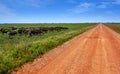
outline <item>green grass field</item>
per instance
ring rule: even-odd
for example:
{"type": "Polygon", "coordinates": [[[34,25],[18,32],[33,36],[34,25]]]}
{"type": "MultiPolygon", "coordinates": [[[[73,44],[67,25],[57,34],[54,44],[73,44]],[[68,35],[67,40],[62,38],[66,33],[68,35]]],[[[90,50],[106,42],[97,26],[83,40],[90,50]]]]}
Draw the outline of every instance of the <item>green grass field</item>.
{"type": "Polygon", "coordinates": [[[14,25],[16,24],[12,25],[0,25],[0,28],[8,28],[14,26],[19,27],[17,28],[24,27],[54,27],[59,26],[66,27],[70,28],[68,30],[64,30],[57,32],[59,31],[49,32],[48,33],[41,35],[35,35],[29,38],[27,35],[23,35],[21,36],[17,35],[15,36],[11,39],[8,38],[8,34],[4,34],[3,36],[0,32],[0,74],[8,74],[13,70],[18,67],[19,67],[24,64],[30,61],[34,61],[32,60],[34,59],[41,56],[48,51],[53,48],[59,45],[60,45],[66,41],[72,38],[77,35],[78,35],[91,28],[96,25],[94,24],[89,24],[85,23],[87,24],[24,24],[14,25]]]}

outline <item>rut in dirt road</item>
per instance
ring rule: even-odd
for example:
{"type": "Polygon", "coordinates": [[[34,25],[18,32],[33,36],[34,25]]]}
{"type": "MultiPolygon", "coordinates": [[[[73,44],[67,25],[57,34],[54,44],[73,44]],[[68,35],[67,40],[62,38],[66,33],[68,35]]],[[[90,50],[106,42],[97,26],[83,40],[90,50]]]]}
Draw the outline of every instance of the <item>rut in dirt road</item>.
{"type": "Polygon", "coordinates": [[[47,53],[41,58],[36,59],[33,63],[30,63],[26,64],[20,69],[16,72],[11,73],[14,74],[120,74],[120,35],[102,24],[99,24],[99,25],[92,29],[78,36],[63,44],[63,45],[56,48],[47,53]]]}

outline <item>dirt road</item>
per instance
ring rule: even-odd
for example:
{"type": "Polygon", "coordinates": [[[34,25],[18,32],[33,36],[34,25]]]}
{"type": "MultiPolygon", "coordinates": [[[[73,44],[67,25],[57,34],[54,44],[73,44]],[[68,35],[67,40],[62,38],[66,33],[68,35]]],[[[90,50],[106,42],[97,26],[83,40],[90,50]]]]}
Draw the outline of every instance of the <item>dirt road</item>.
{"type": "Polygon", "coordinates": [[[20,69],[16,72],[13,72],[13,74],[120,74],[120,35],[107,27],[101,24],[99,24],[99,25],[92,29],[78,36],[63,44],[63,45],[56,48],[47,53],[41,58],[36,59],[33,63],[30,63],[25,65],[20,69]]]}

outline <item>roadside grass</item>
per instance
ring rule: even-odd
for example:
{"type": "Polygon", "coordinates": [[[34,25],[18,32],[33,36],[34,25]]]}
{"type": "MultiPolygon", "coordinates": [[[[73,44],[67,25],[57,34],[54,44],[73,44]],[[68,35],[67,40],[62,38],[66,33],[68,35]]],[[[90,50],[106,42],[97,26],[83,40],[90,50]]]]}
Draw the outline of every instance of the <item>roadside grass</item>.
{"type": "MultiPolygon", "coordinates": [[[[8,39],[8,38],[7,34],[4,35],[0,34],[0,74],[7,74],[11,73],[11,71],[18,67],[19,67],[24,64],[30,61],[32,61],[36,58],[41,56],[48,51],[57,46],[60,45],[66,41],[72,38],[77,35],[78,35],[91,28],[96,25],[86,24],[50,24],[44,25],[46,24],[42,25],[44,24],[40,25],[39,24],[35,25],[18,25],[17,26],[17,27],[32,27],[49,26],[57,26],[68,27],[69,29],[67,30],[50,32],[42,35],[36,35],[29,38],[28,37],[27,35],[23,35],[21,36],[17,35],[11,39],[8,39]]],[[[3,27],[7,28],[12,27],[9,25],[0,25],[0,28],[3,27]]],[[[15,25],[11,25],[15,27],[16,25],[15,25]]]]}
{"type": "Polygon", "coordinates": [[[120,23],[113,23],[111,24],[107,24],[105,25],[117,32],[120,33],[120,23]]]}

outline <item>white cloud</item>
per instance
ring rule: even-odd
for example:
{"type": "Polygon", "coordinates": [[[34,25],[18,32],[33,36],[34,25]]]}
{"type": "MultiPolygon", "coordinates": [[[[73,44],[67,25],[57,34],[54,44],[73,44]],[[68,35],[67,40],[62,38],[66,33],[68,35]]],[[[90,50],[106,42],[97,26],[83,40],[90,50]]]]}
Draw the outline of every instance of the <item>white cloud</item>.
{"type": "Polygon", "coordinates": [[[15,16],[15,15],[10,8],[5,5],[0,3],[0,16],[1,18],[6,17],[8,17],[15,16]]]}
{"type": "Polygon", "coordinates": [[[108,2],[110,1],[106,2],[101,2],[102,4],[108,6],[113,5],[117,5],[115,4],[120,5],[120,0],[114,0],[112,1],[108,2]]]}
{"type": "Polygon", "coordinates": [[[115,0],[116,1],[112,3],[114,4],[120,4],[120,0],[115,0]]]}
{"type": "Polygon", "coordinates": [[[82,3],[79,5],[77,6],[80,7],[88,8],[94,5],[92,4],[94,3],[89,3],[85,2],[86,3],[82,3]]]}
{"type": "MultiPolygon", "coordinates": [[[[83,13],[91,11],[94,11],[98,9],[106,9],[108,11],[101,11],[108,14],[115,14],[110,10],[107,9],[115,4],[115,1],[113,5],[112,3],[114,2],[102,2],[96,3],[90,2],[92,3],[86,2],[83,3],[81,3],[77,5],[70,9],[69,10],[68,14],[69,13],[68,15],[75,14],[83,13]]],[[[119,0],[119,1],[120,1],[120,0],[119,0]]]]}
{"type": "Polygon", "coordinates": [[[16,18],[16,14],[11,10],[13,9],[11,9],[5,5],[0,3],[0,23],[4,23],[8,22],[12,20],[12,21],[18,20],[16,18]],[[13,19],[14,19],[15,20],[13,20],[13,19]]]}
{"type": "Polygon", "coordinates": [[[81,13],[86,12],[94,8],[94,4],[92,3],[84,2],[86,3],[81,3],[73,8],[69,10],[70,12],[75,13],[81,13]]]}
{"type": "Polygon", "coordinates": [[[96,6],[99,8],[107,8],[114,5],[120,5],[120,0],[113,0],[115,1],[105,2],[99,2],[101,3],[96,6]]]}
{"type": "Polygon", "coordinates": [[[99,4],[97,4],[97,7],[100,8],[107,8],[108,7],[110,3],[108,2],[102,2],[99,4]]]}

